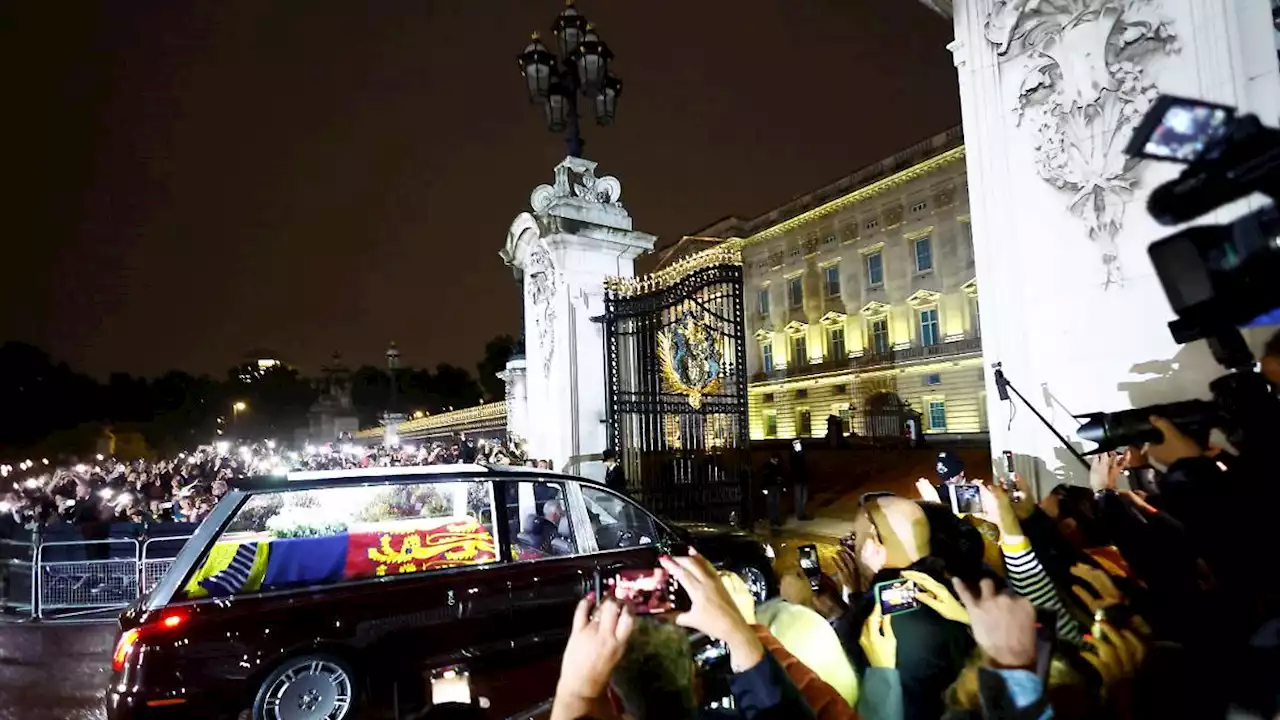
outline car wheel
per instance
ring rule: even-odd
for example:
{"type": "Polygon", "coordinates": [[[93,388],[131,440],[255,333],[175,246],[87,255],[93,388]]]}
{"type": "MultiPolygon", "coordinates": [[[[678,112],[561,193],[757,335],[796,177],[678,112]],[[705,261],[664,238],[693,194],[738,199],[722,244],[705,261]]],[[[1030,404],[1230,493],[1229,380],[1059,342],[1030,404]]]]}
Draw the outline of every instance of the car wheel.
{"type": "Polygon", "coordinates": [[[354,674],[346,663],[335,656],[324,654],[296,656],[285,661],[263,681],[254,701],[252,716],[254,720],[346,720],[355,718],[356,702],[354,674]]]}
{"type": "Polygon", "coordinates": [[[771,592],[771,584],[769,580],[769,573],[752,564],[746,564],[735,568],[734,572],[741,578],[757,603],[762,603],[769,599],[771,592]]]}

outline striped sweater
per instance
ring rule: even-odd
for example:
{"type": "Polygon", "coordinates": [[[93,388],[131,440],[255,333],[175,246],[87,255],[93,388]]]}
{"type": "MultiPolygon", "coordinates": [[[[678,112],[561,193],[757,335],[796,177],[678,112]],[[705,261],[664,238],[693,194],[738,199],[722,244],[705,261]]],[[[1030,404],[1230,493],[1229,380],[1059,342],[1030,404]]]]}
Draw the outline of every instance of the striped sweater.
{"type": "Polygon", "coordinates": [[[1083,634],[1079,625],[1068,613],[1052,581],[1040,562],[1028,540],[1024,537],[1009,543],[1002,542],[1000,546],[1004,557],[1008,584],[1017,592],[1028,599],[1038,608],[1055,611],[1057,619],[1056,624],[1058,637],[1076,644],[1081,642],[1083,634]]]}

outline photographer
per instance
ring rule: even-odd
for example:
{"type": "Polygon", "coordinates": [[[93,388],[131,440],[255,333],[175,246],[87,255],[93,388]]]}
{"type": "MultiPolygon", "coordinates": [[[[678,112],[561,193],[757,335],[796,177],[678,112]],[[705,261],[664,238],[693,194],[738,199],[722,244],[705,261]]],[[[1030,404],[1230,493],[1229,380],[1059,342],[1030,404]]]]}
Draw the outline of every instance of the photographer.
{"type": "MultiPolygon", "coordinates": [[[[636,618],[632,611],[609,598],[598,602],[590,596],[579,603],[564,656],[552,712],[552,720],[577,720],[584,717],[602,720],[614,716],[606,691],[630,720],[688,720],[695,717],[712,718],[717,714],[699,713],[693,686],[694,668],[686,636],[679,629],[654,618],[636,618]]],[[[674,617],[674,626],[697,630],[727,644],[733,674],[730,685],[738,712],[726,717],[801,720],[815,715],[776,660],[767,651],[740,611],[712,565],[693,550],[688,557],[663,557],[660,562],[690,596],[690,609],[674,617]]]]}

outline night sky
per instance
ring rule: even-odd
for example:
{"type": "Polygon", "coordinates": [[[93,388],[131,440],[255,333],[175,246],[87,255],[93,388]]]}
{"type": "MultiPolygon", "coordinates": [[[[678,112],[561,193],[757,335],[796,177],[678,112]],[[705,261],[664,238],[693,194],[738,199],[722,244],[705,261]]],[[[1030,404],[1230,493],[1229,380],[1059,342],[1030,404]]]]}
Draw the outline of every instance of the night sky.
{"type": "MultiPolygon", "coordinates": [[[[352,364],[380,363],[388,340],[397,340],[406,366],[454,362],[472,369],[488,337],[519,331],[519,289],[497,255],[510,222],[564,154],[563,142],[545,130],[540,109],[528,104],[515,59],[533,29],[545,32],[563,5],[555,0],[102,0],[96,3],[16,0],[0,11],[5,187],[0,339],[33,342],[82,371],[156,374],[172,367],[218,374],[256,347],[312,371],[336,349],[352,364]]],[[[584,0],[578,4],[617,54],[615,70],[625,83],[615,127],[586,126],[586,155],[619,180],[638,229],[658,234],[659,246],[729,214],[758,214],[960,122],[948,23],[911,0],[584,0]]]]}

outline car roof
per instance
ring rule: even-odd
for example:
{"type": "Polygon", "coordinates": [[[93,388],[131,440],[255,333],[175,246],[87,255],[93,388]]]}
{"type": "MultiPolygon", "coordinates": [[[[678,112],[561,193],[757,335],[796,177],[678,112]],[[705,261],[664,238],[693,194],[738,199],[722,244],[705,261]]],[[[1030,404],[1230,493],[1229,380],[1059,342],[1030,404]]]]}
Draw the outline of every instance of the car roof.
{"type": "Polygon", "coordinates": [[[256,476],[237,483],[243,491],[264,492],[366,484],[383,480],[398,483],[415,481],[444,482],[460,478],[479,478],[494,479],[536,476],[552,481],[580,481],[584,478],[550,470],[518,466],[458,463],[431,465],[380,467],[290,472],[283,476],[256,476]]]}

